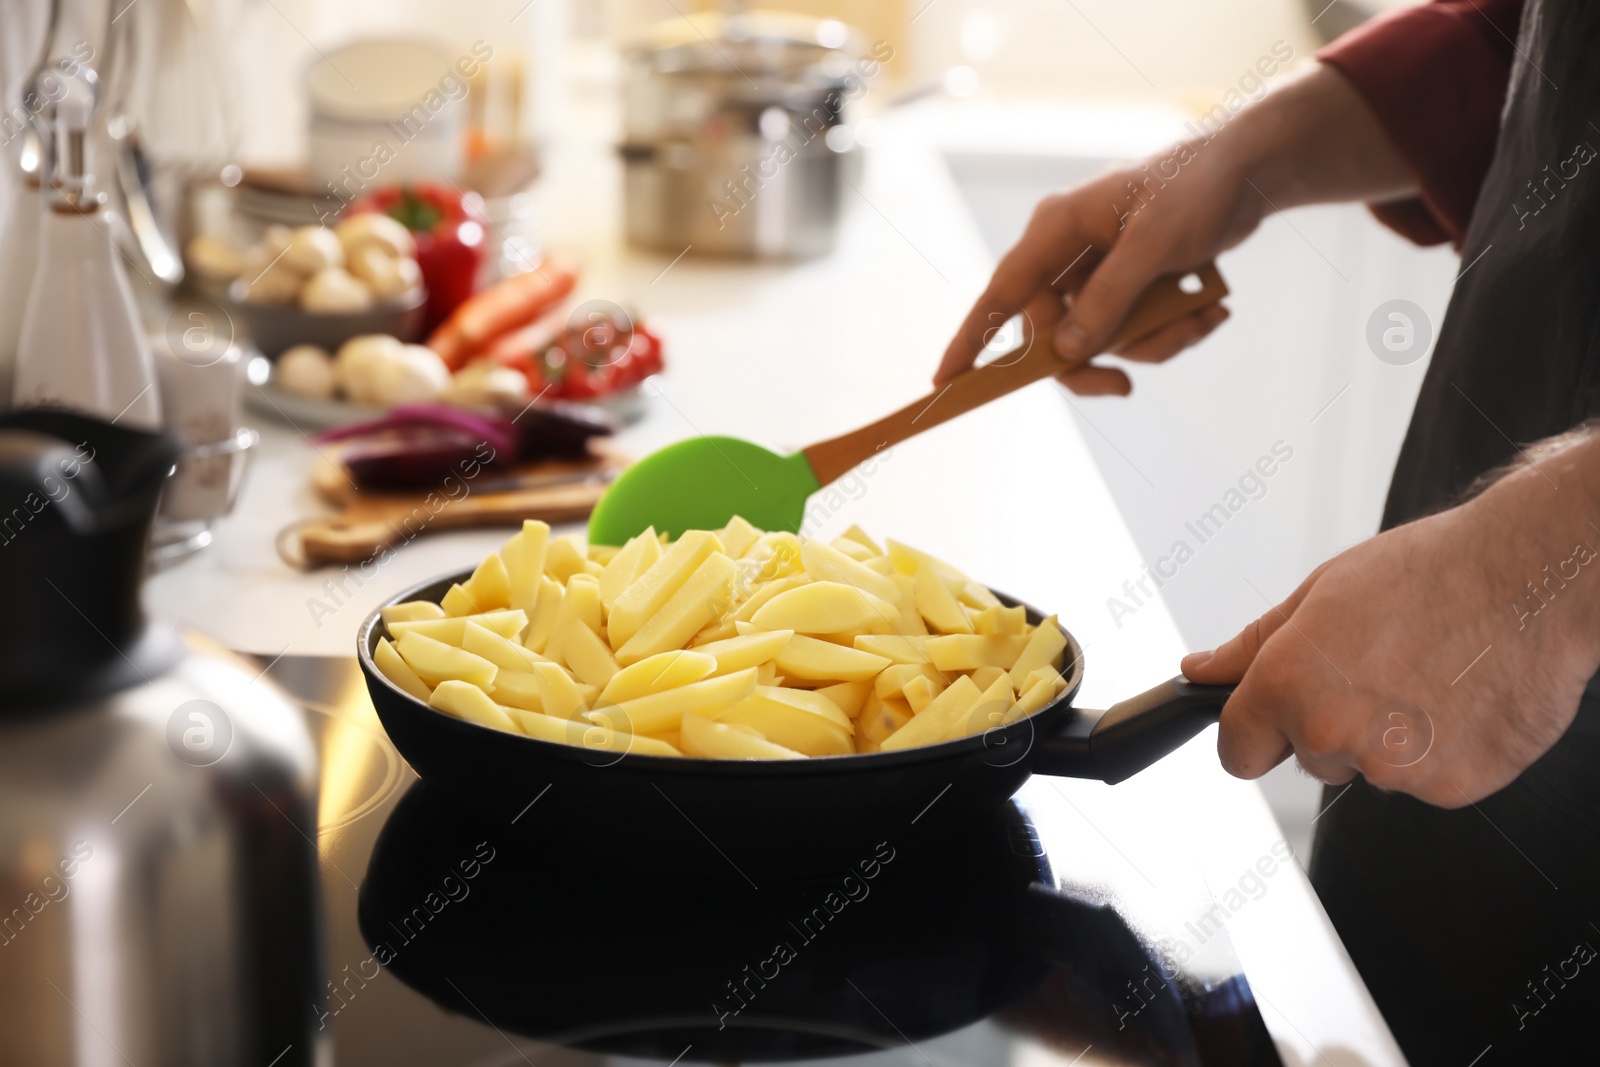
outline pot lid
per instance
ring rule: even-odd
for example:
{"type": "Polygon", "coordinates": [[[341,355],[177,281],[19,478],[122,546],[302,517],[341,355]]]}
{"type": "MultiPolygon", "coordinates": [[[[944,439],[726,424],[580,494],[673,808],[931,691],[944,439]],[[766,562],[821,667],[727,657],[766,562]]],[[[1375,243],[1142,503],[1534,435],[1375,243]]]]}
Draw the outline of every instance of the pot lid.
{"type": "Polygon", "coordinates": [[[755,11],[731,13],[703,12],[659,23],[633,51],[636,58],[647,61],[655,71],[666,74],[710,73],[735,76],[793,78],[820,69],[825,76],[861,50],[859,34],[838,19],[819,19],[784,12],[755,11]]]}

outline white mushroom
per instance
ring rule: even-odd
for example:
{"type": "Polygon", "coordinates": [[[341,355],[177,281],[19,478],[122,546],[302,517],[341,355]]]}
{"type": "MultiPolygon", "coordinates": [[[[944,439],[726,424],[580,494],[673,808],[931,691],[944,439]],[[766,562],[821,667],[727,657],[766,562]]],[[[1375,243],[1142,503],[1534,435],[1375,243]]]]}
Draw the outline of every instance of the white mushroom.
{"type": "Polygon", "coordinates": [[[403,346],[395,337],[379,334],[370,334],[353,337],[340,346],[334,361],[334,375],[337,386],[351,402],[366,405],[375,405],[375,366],[391,358],[403,346]]]}
{"type": "Polygon", "coordinates": [[[268,245],[264,244],[254,248],[243,257],[239,274],[239,281],[245,290],[243,299],[256,304],[280,305],[294,302],[304,282],[304,276],[283,262],[268,245]]]}
{"type": "Polygon", "coordinates": [[[266,249],[268,259],[276,257],[288,247],[293,237],[294,231],[289,227],[279,224],[272,224],[267,226],[257,247],[266,249]]]}
{"type": "Polygon", "coordinates": [[[306,311],[323,314],[353,313],[368,310],[373,304],[372,292],[356,278],[341,267],[326,267],[311,277],[299,294],[299,305],[306,311]]]}
{"type": "Polygon", "coordinates": [[[373,384],[373,401],[381,406],[437,400],[451,385],[451,375],[449,369],[438,355],[425,345],[404,345],[372,364],[373,384]]]}
{"type": "Polygon", "coordinates": [[[354,261],[357,251],[369,247],[376,247],[394,259],[414,257],[416,252],[415,241],[410,231],[401,223],[387,215],[369,212],[352,216],[338,223],[334,231],[342,245],[347,260],[354,261]]]}
{"type": "Polygon", "coordinates": [[[390,302],[398,300],[421,284],[421,273],[417,261],[411,257],[396,258],[375,243],[357,248],[349,260],[349,271],[368,287],[378,300],[390,302]]]}
{"type": "Polygon", "coordinates": [[[283,252],[283,261],[292,268],[304,274],[312,275],[329,267],[342,267],[344,263],[343,247],[334,232],[322,226],[303,226],[294,230],[283,252]]]}
{"type": "Polygon", "coordinates": [[[521,372],[486,359],[474,361],[455,374],[442,399],[457,406],[473,408],[490,408],[518,410],[527,404],[530,392],[526,378],[521,372]]]}
{"type": "Polygon", "coordinates": [[[322,347],[311,344],[299,344],[280,354],[274,365],[273,379],[282,390],[301,396],[314,399],[330,399],[335,393],[335,377],[332,359],[322,347]]]}

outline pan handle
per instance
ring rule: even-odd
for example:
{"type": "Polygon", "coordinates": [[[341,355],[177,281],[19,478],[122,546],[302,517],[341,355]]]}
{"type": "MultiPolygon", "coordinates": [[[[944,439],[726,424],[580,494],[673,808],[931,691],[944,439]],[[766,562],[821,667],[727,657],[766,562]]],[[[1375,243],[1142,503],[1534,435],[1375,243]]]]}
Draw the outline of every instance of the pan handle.
{"type": "Polygon", "coordinates": [[[1176,749],[1219,718],[1223,705],[1233,691],[1233,686],[1196,684],[1179,675],[1097,714],[1080,710],[1064,730],[1039,741],[1040,754],[1034,767],[1035,773],[1097,779],[1116,784],[1149,766],[1176,749]]]}

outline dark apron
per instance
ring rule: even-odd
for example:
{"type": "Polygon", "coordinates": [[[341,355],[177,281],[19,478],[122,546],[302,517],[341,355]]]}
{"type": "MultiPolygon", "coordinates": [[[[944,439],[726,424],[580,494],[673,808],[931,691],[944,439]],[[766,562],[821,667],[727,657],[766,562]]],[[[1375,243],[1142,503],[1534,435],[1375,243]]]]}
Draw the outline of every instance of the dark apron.
{"type": "MultiPolygon", "coordinates": [[[[1449,812],[1364,783],[1325,789],[1313,853],[1310,879],[1411,1064],[1489,1067],[1502,1064],[1600,1063],[1600,685],[1592,682],[1574,723],[1559,743],[1508,787],[1474,806],[1449,812]]],[[[1397,465],[1384,516],[1385,529],[1452,505],[1479,474],[1518,457],[1514,446],[1563,432],[1600,411],[1600,4],[1578,0],[1530,0],[1524,16],[1496,155],[1474,211],[1460,262],[1466,273],[1457,282],[1397,465]]]]}

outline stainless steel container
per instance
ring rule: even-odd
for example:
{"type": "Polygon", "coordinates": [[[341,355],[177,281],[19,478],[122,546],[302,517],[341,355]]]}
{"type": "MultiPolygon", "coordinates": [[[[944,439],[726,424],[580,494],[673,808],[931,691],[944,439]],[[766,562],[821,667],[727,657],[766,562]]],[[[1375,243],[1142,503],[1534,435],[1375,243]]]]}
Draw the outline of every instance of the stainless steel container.
{"type": "Polygon", "coordinates": [[[185,640],[145,623],[138,601],[146,539],[163,481],[178,455],[176,441],[65,413],[27,410],[0,418],[0,597],[9,607],[0,624],[0,1064],[216,1066],[253,1064],[314,1065],[328,1060],[316,835],[316,755],[303,719],[256,667],[196,638],[185,640]]]}
{"type": "Polygon", "coordinates": [[[626,237],[635,246],[664,252],[756,258],[806,258],[832,249],[848,183],[856,181],[860,153],[849,123],[851,107],[879,65],[859,58],[848,29],[836,21],[737,15],[702,15],[671,23],[630,56],[625,89],[622,156],[626,237]]]}

